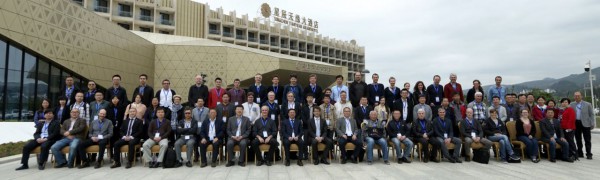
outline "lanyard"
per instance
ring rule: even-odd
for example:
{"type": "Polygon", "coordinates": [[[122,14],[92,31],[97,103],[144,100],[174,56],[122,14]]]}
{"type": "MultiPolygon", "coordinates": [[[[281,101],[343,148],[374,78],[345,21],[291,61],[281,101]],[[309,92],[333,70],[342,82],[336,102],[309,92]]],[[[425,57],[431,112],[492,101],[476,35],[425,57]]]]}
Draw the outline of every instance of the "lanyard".
{"type": "Polygon", "coordinates": [[[337,94],[339,97],[343,88],[343,85],[342,87],[338,86],[336,86],[337,90],[337,94]]]}
{"type": "Polygon", "coordinates": [[[242,120],[238,119],[236,125],[237,123],[238,128],[240,128],[241,121],[242,120]]]}
{"type": "Polygon", "coordinates": [[[70,96],[73,90],[73,88],[71,88],[67,87],[66,91],[66,95],[69,96],[70,96]]]}
{"type": "Polygon", "coordinates": [[[261,118],[263,126],[263,128],[265,128],[268,121],[268,119],[262,118],[261,118]]]}
{"type": "Polygon", "coordinates": [[[274,103],[267,103],[267,105],[268,105],[270,110],[274,110],[274,105],[275,107],[274,103]]]}
{"type": "Polygon", "coordinates": [[[140,86],[139,89],[139,94],[143,95],[144,94],[144,90],[145,86],[140,86]]]}
{"type": "Polygon", "coordinates": [[[426,131],[426,124],[425,120],[421,120],[420,123],[420,124],[422,128],[422,132],[425,133],[426,131]]]}
{"type": "Polygon", "coordinates": [[[98,124],[100,128],[100,131],[102,131],[102,129],[104,122],[102,121],[98,121],[98,124]]]}
{"type": "Polygon", "coordinates": [[[211,129],[210,130],[211,132],[215,132],[215,122],[213,121],[211,121],[210,126],[211,129]]]}
{"type": "Polygon", "coordinates": [[[393,88],[392,92],[394,97],[396,96],[396,89],[398,88],[394,87],[393,88]]]}
{"type": "Polygon", "coordinates": [[[217,98],[220,98],[221,96],[221,89],[217,89],[215,90],[217,94],[217,98]]]}
{"type": "Polygon", "coordinates": [[[49,124],[50,123],[44,123],[43,130],[43,132],[47,132],[47,131],[49,124]]]}
{"type": "Polygon", "coordinates": [[[157,121],[157,132],[159,128],[160,129],[162,123],[161,123],[159,119],[157,119],[156,123],[157,121]]]}
{"type": "Polygon", "coordinates": [[[240,90],[234,89],[235,96],[237,97],[239,93],[238,91],[240,90]]]}
{"type": "Polygon", "coordinates": [[[115,107],[114,109],[113,107],[114,115],[115,120],[116,120],[118,115],[117,114],[118,109],[115,107]]]}
{"type": "Polygon", "coordinates": [[[366,109],[363,105],[362,109],[363,115],[366,115],[366,109]]]}
{"type": "Polygon", "coordinates": [[[296,89],[295,86],[290,86],[290,90],[295,94],[296,93],[296,89]]]}
{"type": "Polygon", "coordinates": [[[378,84],[377,83],[373,83],[373,88],[375,92],[378,92],[378,84]]]}
{"type": "Polygon", "coordinates": [[[474,125],[470,120],[466,120],[466,121],[473,130],[474,130],[474,125]]]}
{"type": "Polygon", "coordinates": [[[497,121],[496,125],[496,129],[499,130],[500,130],[501,125],[500,127],[500,121],[497,121]]]}
{"type": "Polygon", "coordinates": [[[330,108],[330,104],[328,104],[326,110],[326,114],[329,115],[330,108]]]}
{"type": "MultiPolygon", "coordinates": [[[[277,94],[278,88],[278,86],[273,86],[274,93],[277,94]]],[[[257,86],[257,92],[259,88],[257,86]]]]}
{"type": "Polygon", "coordinates": [[[119,93],[119,89],[118,88],[114,88],[113,86],[113,95],[115,95],[115,96],[119,93]]]}
{"type": "Polygon", "coordinates": [[[437,95],[439,89],[438,85],[436,85],[434,84],[433,86],[436,92],[437,95]]]}
{"type": "Polygon", "coordinates": [[[496,89],[498,93],[498,96],[501,97],[501,93],[502,87],[497,88],[499,87],[496,88],[496,89]]]}
{"type": "Polygon", "coordinates": [[[294,121],[292,118],[290,121],[290,126],[291,124],[292,131],[294,131],[294,121]]]}
{"type": "Polygon", "coordinates": [[[400,131],[400,129],[401,125],[399,121],[397,121],[396,124],[397,130],[400,131]]]}
{"type": "Polygon", "coordinates": [[[509,112],[508,114],[512,115],[512,111],[513,107],[508,105],[507,104],[507,108],[509,112]]]}
{"type": "MultiPolygon", "coordinates": [[[[260,85],[255,85],[256,87],[256,92],[259,93],[260,93],[260,85]]],[[[275,92],[276,94],[276,89],[275,92]]]]}
{"type": "Polygon", "coordinates": [[[100,104],[97,102],[96,103],[96,113],[98,113],[99,107],[100,104]]]}
{"type": "Polygon", "coordinates": [[[167,103],[169,98],[168,97],[169,91],[167,91],[163,89],[163,93],[165,97],[165,100],[167,103]]]}
{"type": "Polygon", "coordinates": [[[316,92],[316,85],[314,86],[311,85],[311,89],[314,95],[316,92]]]}
{"type": "Polygon", "coordinates": [[[438,117],[439,122],[441,123],[444,129],[445,132],[446,130],[446,122],[440,118],[438,117]]]}

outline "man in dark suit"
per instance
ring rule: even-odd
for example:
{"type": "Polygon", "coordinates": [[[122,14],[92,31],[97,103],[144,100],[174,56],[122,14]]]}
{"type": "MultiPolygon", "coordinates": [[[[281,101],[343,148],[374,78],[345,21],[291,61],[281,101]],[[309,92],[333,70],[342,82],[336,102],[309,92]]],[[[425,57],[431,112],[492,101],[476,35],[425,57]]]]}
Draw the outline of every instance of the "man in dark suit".
{"type": "Polygon", "coordinates": [[[397,159],[398,164],[405,163],[411,163],[410,159],[410,155],[412,152],[414,145],[410,138],[412,135],[410,124],[406,123],[407,122],[401,120],[401,114],[400,110],[393,110],[392,121],[389,121],[386,128],[389,139],[393,144],[391,145],[395,146],[396,153],[398,160],[397,159]],[[401,148],[401,144],[404,144],[404,149],[401,148]],[[404,152],[401,157],[402,150],[404,152]]]}
{"type": "Polygon", "coordinates": [[[329,163],[327,160],[328,155],[333,146],[332,139],[328,138],[327,131],[327,125],[325,121],[320,118],[321,112],[320,107],[316,106],[313,109],[314,117],[306,120],[307,124],[307,129],[304,136],[305,140],[311,143],[311,149],[312,147],[314,165],[318,165],[320,162],[328,165],[329,163]],[[325,148],[319,157],[318,144],[322,142],[325,146],[325,148]]]}
{"type": "Polygon", "coordinates": [[[259,73],[257,73],[254,78],[255,80],[255,84],[254,84],[249,87],[247,92],[253,92],[255,95],[255,102],[261,104],[266,101],[268,92],[267,87],[261,84],[262,79],[262,75],[259,73]]]}
{"type": "MultiPolygon", "coordinates": [[[[306,97],[309,93],[313,95],[313,101],[317,106],[321,104],[322,103],[323,91],[322,87],[318,85],[317,84],[317,76],[316,74],[313,74],[309,75],[309,84],[303,91],[306,97]]],[[[304,104],[308,103],[308,101],[306,102],[302,104],[304,104]]]]}
{"type": "Polygon", "coordinates": [[[349,91],[349,98],[351,103],[354,107],[358,106],[361,97],[363,97],[367,95],[367,84],[363,81],[362,80],[362,73],[360,72],[355,72],[354,75],[354,81],[350,84],[349,91]]]}
{"type": "Polygon", "coordinates": [[[358,125],[362,124],[363,121],[369,119],[369,114],[373,109],[368,103],[367,97],[362,97],[360,100],[360,105],[354,108],[354,118],[357,122],[358,125]]]}
{"type": "Polygon", "coordinates": [[[267,87],[267,92],[274,92],[275,94],[275,102],[279,104],[283,103],[283,99],[284,93],[283,95],[284,89],[284,87],[279,84],[279,78],[276,74],[272,79],[272,85],[267,87]]]}
{"type": "Polygon", "coordinates": [[[242,105],[238,105],[235,110],[236,116],[230,117],[227,121],[227,133],[229,137],[226,148],[228,153],[227,155],[230,159],[226,166],[227,167],[233,166],[234,164],[232,160],[234,156],[234,146],[239,144],[240,154],[238,165],[244,167],[245,165],[245,155],[248,143],[248,138],[251,132],[251,123],[247,117],[242,116],[244,109],[242,105]]]}
{"type": "Polygon", "coordinates": [[[252,147],[256,155],[257,166],[262,166],[260,165],[265,164],[270,167],[272,163],[271,161],[273,154],[278,147],[277,136],[277,127],[275,121],[269,118],[269,107],[265,106],[261,106],[261,117],[255,121],[253,128],[253,133],[256,138],[252,142],[252,147]],[[269,145],[269,150],[266,154],[266,159],[262,157],[259,147],[262,143],[263,144],[269,145]]]}
{"type": "Polygon", "coordinates": [[[145,74],[141,74],[139,77],[140,85],[134,90],[132,98],[135,102],[135,98],[137,94],[140,94],[142,99],[142,103],[148,107],[152,107],[151,104],[152,98],[154,97],[153,95],[154,91],[152,87],[152,86],[147,85],[146,83],[148,76],[145,74]]]}
{"type": "Polygon", "coordinates": [[[430,160],[436,162],[440,162],[436,159],[438,147],[436,141],[434,137],[434,130],[431,121],[425,119],[425,110],[419,109],[417,112],[417,118],[413,125],[413,129],[414,141],[421,144],[421,152],[417,152],[420,154],[423,154],[423,162],[426,163],[430,160]],[[433,147],[430,152],[429,147],[430,143],[433,147]]]}
{"type": "MultiPolygon", "coordinates": [[[[292,143],[296,144],[299,149],[298,158],[303,156],[300,156],[306,152],[302,152],[303,146],[304,146],[304,142],[301,137],[303,134],[302,124],[301,120],[296,118],[296,109],[288,109],[288,119],[283,120],[281,126],[281,132],[282,140],[285,151],[285,165],[288,166],[290,165],[290,148],[292,143]]],[[[302,160],[299,158],[297,162],[298,166],[303,166],[302,160]]]]}
{"type": "Polygon", "coordinates": [[[539,139],[542,141],[549,144],[550,162],[556,162],[556,146],[558,143],[561,147],[562,154],[561,159],[568,162],[574,162],[569,156],[569,145],[567,141],[564,137],[565,137],[559,120],[554,118],[554,109],[546,109],[546,118],[541,121],[539,125],[543,136],[539,139]]]}
{"type": "Polygon", "coordinates": [[[445,116],[446,111],[443,107],[437,109],[438,117],[433,119],[434,132],[437,146],[441,148],[442,155],[452,163],[463,163],[460,159],[460,152],[462,141],[458,138],[454,137],[453,130],[452,121],[445,116]],[[447,145],[451,143],[454,144],[455,149],[452,157],[449,153],[447,145]]]}
{"type": "Polygon", "coordinates": [[[391,109],[393,109],[394,103],[396,100],[400,99],[401,95],[401,89],[395,86],[396,82],[396,80],[394,77],[390,77],[389,80],[390,87],[386,87],[384,91],[384,94],[386,102],[386,106],[390,108],[391,109]]]}
{"type": "Polygon", "coordinates": [[[336,122],[335,128],[336,134],[338,137],[338,143],[341,153],[342,164],[346,163],[350,158],[352,163],[357,164],[357,160],[359,153],[362,148],[362,140],[360,140],[358,135],[360,131],[357,127],[356,121],[351,117],[351,108],[347,107],[343,109],[343,113],[344,117],[339,118],[336,122]],[[345,147],[347,143],[351,143],[355,145],[353,157],[348,157],[346,151],[345,147]]]}
{"type": "Polygon", "coordinates": [[[36,130],[34,134],[34,139],[29,141],[23,148],[21,162],[22,166],[15,170],[21,170],[28,169],[28,165],[29,157],[31,153],[36,147],[40,146],[41,150],[38,161],[38,169],[43,170],[48,157],[50,148],[55,142],[61,138],[60,129],[60,120],[54,120],[54,114],[52,110],[48,110],[44,111],[45,121],[40,121],[36,126],[36,130]]]}
{"type": "Polygon", "coordinates": [[[394,102],[394,105],[391,111],[398,110],[401,112],[401,119],[406,123],[411,123],[413,120],[413,113],[414,102],[408,99],[409,95],[409,91],[406,89],[402,89],[401,92],[401,98],[394,102]]]}
{"type": "Polygon", "coordinates": [[[234,104],[230,103],[230,98],[229,94],[223,94],[222,99],[223,102],[217,105],[215,109],[216,109],[217,113],[217,119],[226,122],[228,118],[235,116],[236,107],[234,104]]]}
{"type": "Polygon", "coordinates": [[[72,76],[67,76],[65,79],[65,86],[61,88],[60,93],[59,95],[67,98],[67,101],[66,106],[68,107],[74,103],[75,101],[75,96],[77,92],[81,92],[81,90],[78,86],[74,84],[74,81],[72,76]]]}
{"type": "Polygon", "coordinates": [[[201,167],[207,167],[207,158],[206,153],[208,145],[212,144],[213,150],[212,148],[211,167],[216,167],[217,163],[216,163],[219,152],[220,147],[226,135],[225,128],[225,123],[222,121],[217,119],[217,113],[215,109],[210,109],[209,112],[208,120],[203,121],[200,127],[200,144],[199,142],[200,149],[201,163],[201,167]]]}
{"type": "Polygon", "coordinates": [[[379,83],[378,84],[379,76],[376,72],[372,76],[373,83],[368,85],[367,88],[367,92],[366,94],[368,98],[368,105],[373,106],[375,106],[379,104],[379,99],[383,97],[384,95],[384,85],[379,83]]]}
{"type": "Polygon", "coordinates": [[[141,137],[144,132],[143,127],[143,123],[142,125],[143,120],[136,118],[137,112],[137,108],[130,108],[129,113],[127,119],[123,123],[120,129],[122,137],[113,145],[114,156],[113,157],[114,163],[110,168],[116,168],[121,166],[120,158],[121,154],[120,150],[123,145],[128,145],[128,160],[125,167],[127,169],[131,168],[135,155],[135,146],[139,145],[141,137]]]}
{"type": "Polygon", "coordinates": [[[289,79],[290,83],[290,84],[284,86],[284,89],[283,94],[287,96],[288,93],[293,93],[294,97],[294,101],[298,103],[301,103],[305,100],[303,99],[304,93],[302,88],[297,82],[297,75],[293,74],[291,74],[289,79]]]}
{"type": "Polygon", "coordinates": [[[198,99],[201,98],[206,101],[208,100],[209,91],[206,85],[204,85],[204,81],[202,76],[200,75],[196,75],[195,80],[195,84],[191,86],[190,87],[188,93],[188,106],[192,107],[193,108],[198,99]]]}
{"type": "Polygon", "coordinates": [[[427,87],[428,101],[429,103],[430,101],[430,106],[435,107],[440,106],[443,98],[444,98],[444,88],[440,83],[441,78],[439,75],[435,75],[433,78],[434,83],[427,87]]]}
{"type": "Polygon", "coordinates": [[[112,80],[113,86],[107,89],[105,97],[106,102],[107,101],[111,101],[112,97],[114,96],[118,97],[119,101],[119,106],[124,106],[128,104],[129,104],[128,97],[127,99],[126,89],[124,88],[120,85],[121,81],[121,76],[117,74],[115,74],[114,76],[113,74],[112,80]]]}

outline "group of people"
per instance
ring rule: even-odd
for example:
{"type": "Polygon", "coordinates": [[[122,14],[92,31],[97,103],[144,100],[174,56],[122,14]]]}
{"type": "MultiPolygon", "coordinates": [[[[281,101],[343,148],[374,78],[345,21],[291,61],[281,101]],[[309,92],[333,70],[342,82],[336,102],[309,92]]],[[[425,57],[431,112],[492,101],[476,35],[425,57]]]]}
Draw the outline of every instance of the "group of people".
{"type": "Polygon", "coordinates": [[[128,155],[124,166],[129,169],[134,162],[136,145],[142,144],[142,157],[150,168],[161,167],[167,150],[173,148],[176,155],[176,167],[183,166],[192,167],[193,163],[199,161],[202,168],[208,166],[207,151],[212,152],[210,167],[216,167],[220,152],[224,148],[228,167],[235,165],[235,152],[239,151],[238,166],[245,166],[247,150],[259,165],[271,166],[274,160],[280,159],[279,151],[283,151],[284,164],[288,167],[293,156],[299,166],[304,166],[302,161],[312,157],[314,164],[329,164],[328,158],[334,150],[334,144],[339,148],[341,163],[365,161],[365,151],[367,164],[373,164],[373,151],[377,149],[385,164],[390,164],[388,143],[396,151],[397,163],[411,163],[411,154],[416,144],[423,162],[440,162],[437,151],[451,163],[462,163],[461,156],[467,161],[472,160],[474,155],[471,147],[476,144],[488,153],[495,141],[500,146],[493,149],[499,155],[502,162],[519,161],[518,148],[526,151],[525,155],[535,163],[539,162],[539,143],[544,143],[544,152],[549,152],[549,161],[554,162],[558,159],[571,162],[584,156],[584,145],[587,159],[592,159],[591,146],[591,129],[595,127],[595,116],[589,102],[582,101],[581,92],[574,92],[574,102],[567,98],[561,99],[559,105],[553,100],[526,94],[509,93],[502,83],[502,76],[495,77],[496,84],[485,93],[478,80],[473,80],[473,88],[469,90],[465,100],[461,84],[457,82],[457,74],[449,74],[450,83],[440,85],[441,77],[435,74],[432,84],[426,87],[422,81],[418,81],[411,92],[409,83],[397,88],[395,77],[389,78],[389,88],[380,83],[378,74],[372,74],[372,83],[368,84],[362,80],[363,74],[356,72],[352,83],[348,87],[340,74],[332,87],[322,87],[317,84],[317,75],[309,75],[308,86],[302,88],[296,75],[290,75],[288,84],[282,87],[277,76],[272,77],[272,85],[263,85],[261,73],[254,76],[255,83],[246,89],[241,88],[239,79],[233,80],[233,87],[228,90],[222,86],[222,79],[214,78],[215,87],[209,89],[200,75],[195,76],[195,84],[189,88],[187,104],[182,102],[182,97],[172,90],[168,79],[162,80],[162,88],[154,93],[153,88],[146,83],[148,77],[144,74],[139,76],[140,85],[133,91],[132,102],[127,99],[127,90],[120,85],[121,78],[118,74],[112,77],[113,86],[103,92],[97,89],[94,81],[89,81],[87,89],[83,90],[75,85],[72,77],[66,77],[57,105],[53,105],[47,98],[42,101],[40,110],[34,114],[35,131],[34,138],[23,147],[22,166],[15,170],[28,169],[29,154],[39,146],[38,168],[43,171],[50,151],[56,158],[56,168],[70,167],[86,168],[93,164],[97,168],[101,168],[106,148],[113,162],[111,168],[121,167],[121,146],[128,145],[128,155]],[[87,154],[86,148],[97,144],[100,150],[97,156],[87,154]],[[151,149],[155,144],[159,146],[158,156],[153,158],[151,149]],[[185,162],[181,156],[184,144],[187,150],[185,162]],[[64,147],[69,147],[68,158],[63,155],[64,147]],[[557,158],[556,151],[562,152],[557,158]],[[511,130],[517,131],[513,136],[511,130]]]}

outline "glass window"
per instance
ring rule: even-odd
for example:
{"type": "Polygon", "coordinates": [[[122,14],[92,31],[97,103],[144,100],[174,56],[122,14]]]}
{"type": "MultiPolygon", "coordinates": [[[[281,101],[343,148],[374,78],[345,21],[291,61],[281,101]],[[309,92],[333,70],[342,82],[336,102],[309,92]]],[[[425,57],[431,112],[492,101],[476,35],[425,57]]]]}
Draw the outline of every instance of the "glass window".
{"type": "Polygon", "coordinates": [[[20,91],[22,86],[21,77],[22,71],[21,73],[23,63],[22,62],[22,50],[11,45],[9,47],[8,72],[7,81],[6,106],[5,110],[7,111],[5,115],[6,120],[11,121],[15,121],[19,118],[21,110],[19,105],[21,93],[20,91]]]}
{"type": "Polygon", "coordinates": [[[4,103],[4,90],[5,82],[4,84],[5,75],[6,55],[7,46],[6,42],[2,41],[0,41],[0,117],[1,115],[0,119],[4,119],[4,110],[6,109],[4,103]]]}
{"type": "Polygon", "coordinates": [[[55,66],[51,66],[50,84],[49,88],[50,92],[51,101],[52,101],[54,105],[58,105],[58,96],[60,95],[60,91],[59,93],[61,87],[60,84],[61,84],[60,69],[59,69],[55,66]]]}
{"type": "Polygon", "coordinates": [[[21,117],[21,121],[33,121],[33,117],[34,111],[41,106],[35,103],[36,76],[37,75],[36,66],[36,57],[28,53],[25,53],[24,63],[23,70],[23,91],[21,103],[22,103],[21,117]]]}
{"type": "MultiPolygon", "coordinates": [[[[37,90],[35,104],[37,105],[41,105],[41,100],[49,97],[49,93],[48,88],[49,90],[50,75],[49,73],[50,69],[50,65],[46,62],[41,59],[38,61],[37,68],[37,90]]],[[[52,101],[50,102],[52,103],[56,103],[58,102],[52,101]]],[[[54,107],[54,104],[51,104],[51,107],[54,107]]],[[[36,109],[31,109],[35,111],[37,108],[36,106],[36,109]]]]}

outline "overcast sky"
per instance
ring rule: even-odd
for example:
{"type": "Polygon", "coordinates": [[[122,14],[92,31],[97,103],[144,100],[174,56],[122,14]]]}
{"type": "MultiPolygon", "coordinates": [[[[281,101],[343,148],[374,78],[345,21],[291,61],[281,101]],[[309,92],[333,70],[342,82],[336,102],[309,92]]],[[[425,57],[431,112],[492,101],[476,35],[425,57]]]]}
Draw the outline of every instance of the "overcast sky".
{"type": "MultiPolygon", "coordinates": [[[[319,32],[324,36],[344,40],[355,39],[358,44],[366,48],[366,68],[372,73],[380,73],[380,82],[387,84],[387,79],[391,76],[397,77],[398,83],[409,82],[413,85],[417,80],[424,80],[426,84],[431,84],[433,74],[442,75],[442,84],[447,83],[449,73],[454,72],[458,74],[458,81],[470,89],[473,79],[479,79],[485,85],[492,84],[495,76],[500,75],[504,77],[504,83],[509,84],[541,79],[547,77],[559,78],[572,74],[582,73],[584,65],[588,60],[592,60],[592,67],[600,66],[600,0],[543,0],[534,1],[512,0],[499,1],[483,0],[446,0],[432,1],[410,0],[379,0],[375,1],[353,0],[304,0],[300,1],[232,0],[195,0],[208,4],[212,10],[222,6],[225,12],[236,10],[238,17],[246,13],[251,18],[260,16],[259,11],[260,5],[266,1],[272,8],[277,7],[319,21],[319,32]]],[[[369,74],[366,83],[372,82],[369,74]]]]}

